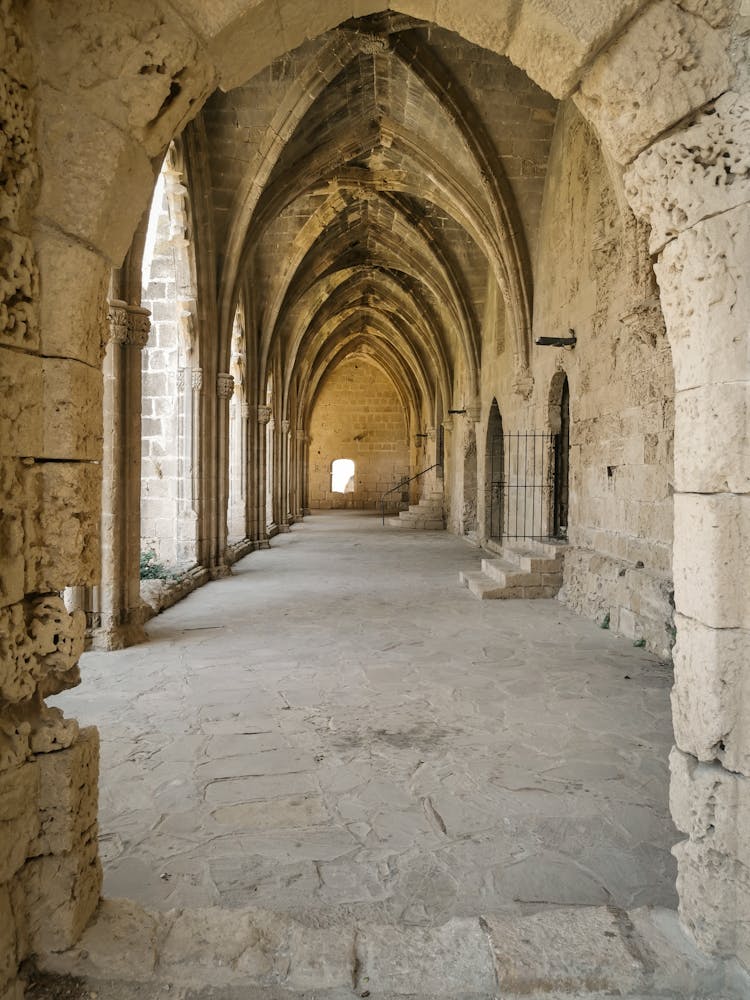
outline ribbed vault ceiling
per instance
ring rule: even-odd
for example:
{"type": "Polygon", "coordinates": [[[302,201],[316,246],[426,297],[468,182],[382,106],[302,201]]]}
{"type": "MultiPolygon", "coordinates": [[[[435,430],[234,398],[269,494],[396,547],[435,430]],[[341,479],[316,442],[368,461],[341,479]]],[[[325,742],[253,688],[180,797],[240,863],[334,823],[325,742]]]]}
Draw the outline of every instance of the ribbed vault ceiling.
{"type": "Polygon", "coordinates": [[[258,384],[271,369],[281,372],[284,406],[293,394],[299,418],[305,422],[328,372],[352,354],[365,355],[391,377],[405,405],[427,422],[438,420],[459,395],[470,402],[476,395],[483,318],[489,282],[497,285],[517,365],[526,363],[533,282],[530,255],[554,117],[555,104],[506,61],[455,37],[399,15],[382,15],[348,23],[285,57],[237,91],[214,95],[201,114],[212,189],[222,327],[229,331],[238,302],[243,304],[246,323],[259,334],[258,384]]]}

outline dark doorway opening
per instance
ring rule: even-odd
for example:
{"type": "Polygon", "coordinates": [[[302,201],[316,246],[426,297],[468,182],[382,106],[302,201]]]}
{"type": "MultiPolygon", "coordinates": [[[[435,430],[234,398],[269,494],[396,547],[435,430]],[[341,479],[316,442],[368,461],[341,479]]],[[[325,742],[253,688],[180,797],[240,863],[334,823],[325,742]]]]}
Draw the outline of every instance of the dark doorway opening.
{"type": "Polygon", "coordinates": [[[558,396],[558,401],[552,400],[552,408],[556,411],[552,415],[553,431],[556,430],[554,459],[555,463],[554,487],[553,526],[554,537],[567,538],[569,518],[569,470],[570,424],[569,386],[567,377],[563,374],[557,390],[553,382],[553,396],[558,396]]]}
{"type": "Polygon", "coordinates": [[[485,478],[487,483],[486,494],[486,534],[489,539],[501,541],[503,533],[504,507],[503,487],[504,477],[504,441],[502,420],[497,402],[493,400],[488,421],[487,434],[485,478]]]}

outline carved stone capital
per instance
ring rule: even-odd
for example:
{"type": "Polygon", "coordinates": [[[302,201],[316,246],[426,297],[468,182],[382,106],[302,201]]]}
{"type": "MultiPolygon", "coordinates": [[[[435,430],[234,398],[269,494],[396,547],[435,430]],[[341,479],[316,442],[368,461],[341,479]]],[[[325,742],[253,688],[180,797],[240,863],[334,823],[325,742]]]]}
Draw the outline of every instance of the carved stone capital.
{"type": "Polygon", "coordinates": [[[308,440],[308,436],[305,431],[304,427],[297,427],[295,433],[295,437],[297,441],[304,442],[308,440]]]}
{"type": "Polygon", "coordinates": [[[200,391],[203,386],[203,373],[201,368],[194,368],[191,373],[191,386],[194,391],[200,391]]]}
{"type": "Polygon", "coordinates": [[[183,393],[185,389],[186,383],[186,369],[182,367],[178,369],[176,377],[176,388],[179,393],[183,393]]]}
{"type": "Polygon", "coordinates": [[[243,420],[249,418],[251,409],[250,404],[246,403],[242,403],[240,409],[240,413],[243,420]]]}
{"type": "Polygon", "coordinates": [[[287,434],[289,432],[291,425],[290,421],[287,419],[283,419],[281,423],[281,428],[283,433],[287,434]]]}
{"type": "Polygon", "coordinates": [[[131,305],[121,300],[113,300],[108,305],[108,318],[110,339],[115,343],[131,344],[143,349],[147,342],[150,330],[150,313],[148,309],[138,306],[131,305]]]}
{"type": "Polygon", "coordinates": [[[109,339],[115,343],[126,343],[128,339],[128,311],[127,304],[120,300],[109,301],[108,308],[107,319],[109,327],[109,339]]]}
{"type": "Polygon", "coordinates": [[[453,418],[449,416],[445,418],[442,422],[442,427],[443,425],[444,430],[450,432],[453,428],[453,418]]]}
{"type": "Polygon", "coordinates": [[[146,345],[150,331],[150,313],[148,309],[140,307],[129,307],[129,342],[142,349],[146,345]]]}
{"type": "Polygon", "coordinates": [[[466,406],[466,418],[471,422],[478,423],[481,418],[481,406],[477,404],[466,406]]]}
{"type": "Polygon", "coordinates": [[[217,385],[216,390],[218,398],[230,398],[234,391],[234,379],[232,375],[228,373],[217,373],[217,385]]]}
{"type": "Polygon", "coordinates": [[[271,406],[260,404],[257,409],[257,419],[260,424],[267,424],[270,422],[272,414],[272,410],[271,406]]]}

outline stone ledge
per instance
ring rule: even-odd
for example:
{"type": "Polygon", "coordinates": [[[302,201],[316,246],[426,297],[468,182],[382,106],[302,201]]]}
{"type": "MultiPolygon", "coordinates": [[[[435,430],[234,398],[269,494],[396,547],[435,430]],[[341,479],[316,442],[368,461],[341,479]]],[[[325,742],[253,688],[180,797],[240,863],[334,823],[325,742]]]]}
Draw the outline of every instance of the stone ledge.
{"type": "Polygon", "coordinates": [[[37,958],[44,973],[175,986],[269,990],[268,996],[281,989],[289,997],[314,989],[316,996],[350,996],[368,991],[375,997],[488,998],[501,994],[505,1000],[520,997],[632,997],[684,997],[695,994],[739,1000],[750,981],[742,970],[699,952],[680,928],[675,912],[659,908],[643,908],[629,913],[610,907],[558,907],[522,917],[513,912],[473,918],[458,918],[436,927],[326,923],[324,914],[314,927],[283,914],[259,909],[230,910],[209,908],[152,913],[127,900],[104,900],[76,947],[61,953],[48,951],[37,958]]]}

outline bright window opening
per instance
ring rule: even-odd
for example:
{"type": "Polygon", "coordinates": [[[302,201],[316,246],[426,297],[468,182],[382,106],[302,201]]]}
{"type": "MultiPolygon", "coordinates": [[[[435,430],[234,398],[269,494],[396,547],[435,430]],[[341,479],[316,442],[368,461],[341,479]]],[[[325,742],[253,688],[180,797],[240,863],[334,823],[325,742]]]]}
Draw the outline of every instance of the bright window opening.
{"type": "Polygon", "coordinates": [[[337,459],[332,463],[331,476],[331,491],[335,493],[349,493],[354,492],[354,482],[355,464],[353,460],[347,459],[337,459]]]}

